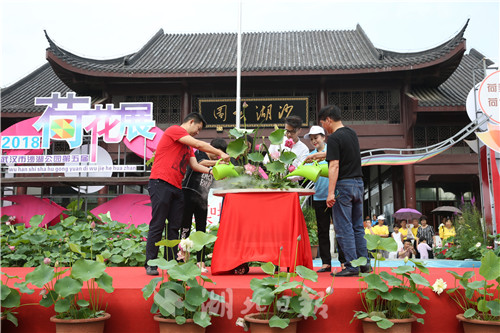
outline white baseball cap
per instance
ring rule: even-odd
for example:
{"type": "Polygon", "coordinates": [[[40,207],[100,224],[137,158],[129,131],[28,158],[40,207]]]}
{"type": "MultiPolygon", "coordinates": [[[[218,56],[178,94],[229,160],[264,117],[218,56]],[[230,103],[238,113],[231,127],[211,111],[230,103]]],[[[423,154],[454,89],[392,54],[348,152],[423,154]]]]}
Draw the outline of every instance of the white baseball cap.
{"type": "Polygon", "coordinates": [[[325,135],[325,132],[323,128],[319,126],[315,125],[311,127],[309,133],[305,134],[304,137],[305,139],[309,139],[309,136],[312,135],[320,134],[325,135]]]}
{"type": "Polygon", "coordinates": [[[376,218],[379,220],[385,220],[385,216],[384,215],[380,215],[376,218]]]}

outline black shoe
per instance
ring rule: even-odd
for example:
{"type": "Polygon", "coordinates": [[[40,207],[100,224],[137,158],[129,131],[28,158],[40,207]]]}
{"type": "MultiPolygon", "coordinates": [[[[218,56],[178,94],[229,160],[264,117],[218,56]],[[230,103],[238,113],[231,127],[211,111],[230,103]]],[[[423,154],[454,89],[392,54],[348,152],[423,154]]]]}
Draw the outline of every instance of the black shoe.
{"type": "Polygon", "coordinates": [[[146,274],[148,275],[155,276],[159,275],[159,273],[156,267],[148,266],[146,268],[146,274]]]}
{"type": "Polygon", "coordinates": [[[373,271],[373,269],[370,263],[365,264],[367,265],[360,266],[360,269],[361,273],[369,273],[373,271]]]}
{"type": "Polygon", "coordinates": [[[318,270],[317,269],[317,273],[327,272],[331,272],[331,266],[326,266],[328,267],[323,267],[318,270]]]}
{"type": "Polygon", "coordinates": [[[339,272],[331,273],[330,276],[341,277],[358,276],[359,274],[358,272],[354,270],[349,270],[345,269],[339,272]]]}

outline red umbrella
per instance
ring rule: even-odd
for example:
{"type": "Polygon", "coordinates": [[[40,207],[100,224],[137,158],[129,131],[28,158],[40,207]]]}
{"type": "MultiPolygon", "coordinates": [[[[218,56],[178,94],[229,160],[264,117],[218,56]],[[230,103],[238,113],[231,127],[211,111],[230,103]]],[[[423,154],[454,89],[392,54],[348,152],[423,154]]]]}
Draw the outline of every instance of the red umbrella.
{"type": "Polygon", "coordinates": [[[393,217],[399,220],[404,220],[402,219],[408,220],[417,219],[421,217],[423,215],[419,211],[411,208],[401,208],[393,214],[393,217]]]}
{"type": "Polygon", "coordinates": [[[43,226],[49,223],[53,224],[62,212],[65,209],[55,203],[51,203],[48,199],[43,199],[30,195],[15,195],[11,196],[3,197],[2,200],[10,201],[17,204],[9,206],[2,207],[2,215],[16,216],[16,223],[23,223],[28,227],[30,226],[29,221],[34,215],[45,215],[43,220],[39,226],[43,226]]]}
{"type": "Polygon", "coordinates": [[[150,204],[150,199],[148,195],[138,194],[123,194],[91,210],[94,215],[105,214],[109,211],[111,216],[111,219],[122,223],[138,225],[145,223],[150,224],[152,208],[146,204],[150,204]]]}
{"type": "MultiPolygon", "coordinates": [[[[156,151],[156,148],[162,136],[164,131],[157,127],[153,127],[149,132],[156,133],[153,140],[146,140],[146,159],[150,159],[153,155],[153,152],[156,151]]],[[[142,158],[144,157],[144,137],[139,136],[130,141],[125,137],[123,139],[124,144],[136,154],[142,158]]]]}

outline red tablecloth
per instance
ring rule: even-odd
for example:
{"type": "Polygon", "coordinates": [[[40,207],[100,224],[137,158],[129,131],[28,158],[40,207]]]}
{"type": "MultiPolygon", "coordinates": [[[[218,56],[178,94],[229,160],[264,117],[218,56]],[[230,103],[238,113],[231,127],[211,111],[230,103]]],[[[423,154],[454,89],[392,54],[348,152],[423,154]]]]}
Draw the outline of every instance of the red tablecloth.
{"type": "Polygon", "coordinates": [[[292,270],[295,263],[295,254],[297,250],[296,265],[302,265],[312,269],[312,258],[307,229],[300,205],[298,193],[286,193],[250,193],[226,194],[222,209],[217,241],[215,242],[211,269],[212,274],[219,274],[229,272],[241,264],[252,261],[271,262],[282,267],[288,267],[292,270]],[[284,248],[279,259],[280,247],[284,248]],[[296,240],[301,235],[301,241],[296,240]]]}

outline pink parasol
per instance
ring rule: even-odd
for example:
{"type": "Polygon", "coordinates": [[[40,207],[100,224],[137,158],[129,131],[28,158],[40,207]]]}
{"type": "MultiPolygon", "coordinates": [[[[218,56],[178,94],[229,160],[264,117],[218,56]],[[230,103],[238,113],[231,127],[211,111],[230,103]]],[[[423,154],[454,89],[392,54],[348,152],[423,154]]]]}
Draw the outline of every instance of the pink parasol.
{"type": "MultiPolygon", "coordinates": [[[[153,155],[153,153],[156,149],[164,131],[157,127],[153,127],[149,132],[156,133],[154,139],[146,141],[146,159],[150,159],[153,155]]],[[[124,144],[136,154],[142,158],[144,157],[144,137],[139,136],[130,141],[125,137],[123,139],[124,144]]]]}
{"type": "MultiPolygon", "coordinates": [[[[37,131],[32,125],[37,121],[39,117],[34,117],[19,122],[9,127],[0,133],[0,136],[41,136],[41,132],[37,131]]],[[[6,150],[7,155],[39,155],[43,154],[43,149],[14,149],[12,150],[6,150]]]]}
{"type": "Polygon", "coordinates": [[[30,226],[29,221],[34,215],[45,215],[43,221],[39,224],[40,227],[50,223],[51,225],[58,222],[59,216],[62,212],[64,208],[54,203],[47,199],[43,199],[30,195],[15,195],[11,196],[3,197],[2,200],[10,201],[16,204],[13,205],[2,207],[2,215],[16,216],[16,223],[23,223],[28,227],[30,226]]]}
{"type": "Polygon", "coordinates": [[[409,220],[416,219],[420,218],[423,215],[419,211],[411,208],[401,208],[393,214],[393,217],[399,220],[406,219],[404,220],[409,220]]]}
{"type": "Polygon", "coordinates": [[[111,216],[111,219],[122,223],[138,225],[146,223],[149,224],[151,217],[152,208],[146,204],[150,204],[150,199],[148,195],[138,194],[123,194],[91,210],[94,215],[105,214],[109,211],[111,216]]]}

